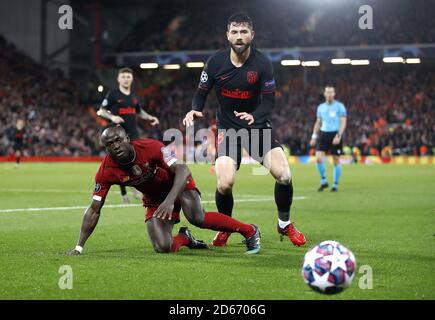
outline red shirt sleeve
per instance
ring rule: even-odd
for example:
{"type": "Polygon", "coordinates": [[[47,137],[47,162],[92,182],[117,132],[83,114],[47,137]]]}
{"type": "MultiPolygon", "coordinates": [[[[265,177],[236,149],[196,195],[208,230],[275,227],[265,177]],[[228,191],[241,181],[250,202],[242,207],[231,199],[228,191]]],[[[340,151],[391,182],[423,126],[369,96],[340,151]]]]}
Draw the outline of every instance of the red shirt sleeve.
{"type": "Polygon", "coordinates": [[[160,166],[164,168],[168,168],[172,166],[173,164],[177,162],[178,159],[175,157],[175,153],[173,152],[161,142],[156,140],[149,140],[149,145],[148,147],[150,152],[150,156],[152,160],[156,161],[156,163],[160,166]]]}
{"type": "Polygon", "coordinates": [[[108,181],[104,174],[105,170],[104,166],[104,162],[103,162],[100,167],[95,177],[95,185],[93,193],[93,200],[104,202],[105,199],[109,191],[112,184],[108,181]]]}

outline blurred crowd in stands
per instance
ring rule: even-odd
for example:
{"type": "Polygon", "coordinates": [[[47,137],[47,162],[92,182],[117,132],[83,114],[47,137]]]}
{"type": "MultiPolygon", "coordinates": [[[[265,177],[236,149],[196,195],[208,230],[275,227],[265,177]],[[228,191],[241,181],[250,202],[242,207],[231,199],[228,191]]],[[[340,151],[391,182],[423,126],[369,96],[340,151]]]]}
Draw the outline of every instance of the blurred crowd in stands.
{"type": "MultiPolygon", "coordinates": [[[[305,71],[300,67],[292,69],[275,66],[275,74],[277,85],[276,103],[272,117],[272,123],[281,142],[290,148],[291,155],[305,155],[314,152],[309,146],[309,142],[315,120],[317,105],[324,101],[323,90],[326,83],[335,86],[338,100],[344,103],[348,112],[348,125],[343,142],[351,153],[359,155],[377,155],[381,156],[402,155],[433,155],[435,146],[435,79],[433,75],[435,67],[408,65],[379,65],[370,67],[332,66],[323,70],[317,68],[305,71]]],[[[199,78],[199,72],[175,76],[170,84],[163,87],[154,86],[152,90],[145,90],[147,110],[160,117],[162,128],[176,128],[183,130],[181,120],[190,107],[192,95],[199,78]]],[[[205,118],[197,121],[198,128],[207,127],[213,122],[217,103],[214,93],[209,96],[204,112],[205,118]]]]}
{"type": "MultiPolygon", "coordinates": [[[[343,142],[353,154],[368,155],[433,155],[435,144],[435,66],[428,61],[420,65],[405,65],[335,66],[311,68],[275,66],[275,74],[278,88],[272,122],[281,143],[287,145],[292,155],[303,155],[312,153],[308,145],[315,119],[317,105],[323,101],[323,86],[330,83],[336,87],[337,99],[344,103],[348,111],[348,125],[343,142]]],[[[59,71],[47,69],[34,62],[0,37],[0,156],[12,154],[13,150],[15,124],[17,119],[24,119],[26,123],[24,147],[24,156],[82,156],[103,154],[98,138],[101,126],[93,111],[81,99],[76,86],[59,71]]],[[[144,136],[161,138],[163,130],[177,128],[184,131],[181,120],[190,107],[193,94],[198,82],[201,70],[166,71],[164,78],[158,71],[150,71],[146,74],[141,70],[136,70],[135,90],[143,102],[146,111],[160,118],[160,126],[156,130],[141,121],[140,127],[144,136]]],[[[213,121],[216,108],[216,98],[211,93],[204,111],[205,119],[197,121],[198,127],[208,127],[213,121]]]]}
{"type": "Polygon", "coordinates": [[[219,49],[226,46],[225,34],[227,19],[234,11],[245,11],[253,18],[256,46],[260,48],[282,48],[306,46],[334,46],[351,45],[421,43],[432,42],[435,37],[435,7],[430,0],[413,1],[403,0],[325,1],[327,0],[311,1],[298,0],[294,1],[271,0],[211,1],[192,0],[187,7],[183,1],[159,1],[148,16],[136,22],[135,26],[119,45],[116,51],[123,52],[140,51],[207,50],[219,49]],[[373,29],[360,29],[358,20],[367,21],[363,16],[366,12],[358,9],[363,5],[371,5],[373,16],[373,29]]]}
{"type": "Polygon", "coordinates": [[[98,149],[98,139],[96,135],[97,129],[95,122],[81,102],[79,93],[74,84],[66,78],[58,71],[49,70],[34,62],[31,58],[20,52],[11,44],[7,42],[0,35],[0,155],[6,155],[12,153],[16,120],[21,119],[25,120],[24,156],[42,156],[51,155],[74,156],[89,155],[98,149]]]}

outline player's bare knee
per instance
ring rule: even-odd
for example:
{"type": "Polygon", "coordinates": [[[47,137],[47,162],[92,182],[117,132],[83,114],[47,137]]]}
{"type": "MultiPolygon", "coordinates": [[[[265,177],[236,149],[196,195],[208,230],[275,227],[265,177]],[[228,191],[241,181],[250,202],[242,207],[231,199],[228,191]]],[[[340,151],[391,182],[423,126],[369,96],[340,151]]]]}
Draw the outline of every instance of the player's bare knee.
{"type": "Polygon", "coordinates": [[[224,181],[218,182],[218,186],[217,188],[219,193],[224,194],[228,194],[232,192],[232,190],[234,183],[226,180],[227,181],[224,181]]]}
{"type": "Polygon", "coordinates": [[[285,185],[289,185],[291,182],[291,175],[290,171],[283,171],[285,172],[281,172],[275,179],[278,184],[285,185]]]}
{"type": "Polygon", "coordinates": [[[158,247],[160,248],[154,248],[155,252],[158,253],[168,253],[172,252],[170,250],[170,248],[162,248],[158,247]]]}
{"type": "Polygon", "coordinates": [[[169,244],[167,244],[153,243],[153,247],[155,252],[158,253],[170,253],[171,251],[171,245],[169,244]]]}

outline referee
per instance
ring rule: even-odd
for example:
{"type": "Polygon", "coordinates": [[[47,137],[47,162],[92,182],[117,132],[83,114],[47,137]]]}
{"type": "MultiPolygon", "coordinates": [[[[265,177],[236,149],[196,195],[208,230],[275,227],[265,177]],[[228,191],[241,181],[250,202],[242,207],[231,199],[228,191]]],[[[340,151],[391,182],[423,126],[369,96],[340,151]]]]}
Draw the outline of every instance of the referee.
{"type": "Polygon", "coordinates": [[[333,174],[334,182],[330,192],[337,192],[340,178],[342,173],[342,169],[340,163],[340,156],[342,153],[342,137],[346,127],[347,121],[347,113],[344,105],[335,99],[335,89],[333,86],[327,85],[324,90],[325,102],[319,105],[317,109],[317,119],[315,123],[310,143],[311,146],[316,146],[316,153],[317,167],[321,180],[321,184],[318,190],[320,192],[329,187],[325,173],[326,169],[325,156],[329,152],[333,155],[334,169],[333,174]]]}

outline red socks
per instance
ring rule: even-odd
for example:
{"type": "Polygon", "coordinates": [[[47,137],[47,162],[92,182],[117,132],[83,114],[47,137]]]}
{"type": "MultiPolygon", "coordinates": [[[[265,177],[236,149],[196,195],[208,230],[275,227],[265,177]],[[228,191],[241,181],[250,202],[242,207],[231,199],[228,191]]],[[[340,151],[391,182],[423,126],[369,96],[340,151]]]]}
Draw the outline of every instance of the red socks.
{"type": "Polygon", "coordinates": [[[173,237],[172,241],[173,240],[171,248],[171,252],[175,252],[179,251],[180,247],[189,245],[189,241],[186,236],[185,236],[181,234],[178,234],[174,236],[173,237]]]}
{"type": "Polygon", "coordinates": [[[241,234],[245,237],[250,237],[254,235],[255,231],[252,225],[246,224],[241,222],[221,213],[215,212],[206,212],[201,228],[209,229],[217,231],[229,232],[230,233],[237,232],[241,234]]]}

